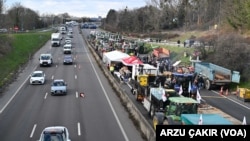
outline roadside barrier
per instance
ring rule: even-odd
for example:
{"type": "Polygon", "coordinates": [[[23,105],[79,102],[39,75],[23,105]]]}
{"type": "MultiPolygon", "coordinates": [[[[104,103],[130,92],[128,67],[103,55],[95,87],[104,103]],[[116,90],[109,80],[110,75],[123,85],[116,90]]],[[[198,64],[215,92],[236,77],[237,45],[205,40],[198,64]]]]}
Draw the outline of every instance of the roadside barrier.
{"type": "Polygon", "coordinates": [[[116,92],[122,103],[129,113],[134,123],[138,130],[142,133],[142,137],[148,141],[155,141],[155,136],[156,138],[155,132],[153,128],[148,122],[131,100],[126,93],[120,86],[119,82],[113,77],[107,68],[107,67],[102,64],[102,61],[99,55],[95,52],[94,47],[90,44],[88,42],[84,37],[82,34],[84,40],[85,40],[88,45],[88,47],[96,60],[96,61],[100,67],[103,71],[113,88],[116,92]]]}

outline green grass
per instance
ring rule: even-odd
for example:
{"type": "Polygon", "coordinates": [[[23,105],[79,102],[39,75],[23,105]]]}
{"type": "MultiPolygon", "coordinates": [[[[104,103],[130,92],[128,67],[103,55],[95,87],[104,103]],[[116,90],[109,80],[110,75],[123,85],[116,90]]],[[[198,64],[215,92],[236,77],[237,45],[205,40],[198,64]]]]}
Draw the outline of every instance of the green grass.
{"type": "MultiPolygon", "coordinates": [[[[29,60],[30,57],[39,49],[50,39],[51,32],[37,32],[35,33],[30,33],[10,34],[6,34],[8,40],[10,43],[10,51],[6,54],[0,57],[0,87],[4,85],[6,82],[10,80],[18,69],[29,60]]],[[[1,38],[7,38],[5,37],[1,36],[1,38]]]]}

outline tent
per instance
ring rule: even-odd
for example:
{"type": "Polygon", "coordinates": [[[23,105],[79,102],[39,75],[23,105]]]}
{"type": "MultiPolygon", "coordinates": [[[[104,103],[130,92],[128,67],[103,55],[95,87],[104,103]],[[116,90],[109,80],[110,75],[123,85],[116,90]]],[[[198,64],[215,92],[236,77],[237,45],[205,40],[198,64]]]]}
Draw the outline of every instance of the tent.
{"type": "MultiPolygon", "coordinates": [[[[143,68],[143,74],[157,74],[158,73],[158,69],[152,65],[148,64],[142,64],[143,68]]],[[[135,79],[135,77],[137,74],[138,76],[140,72],[139,71],[139,65],[137,64],[138,65],[133,65],[132,68],[132,79],[135,79]]]]}
{"type": "Polygon", "coordinates": [[[131,57],[127,57],[122,59],[122,63],[127,66],[131,66],[139,64],[143,64],[143,63],[140,59],[135,56],[129,56],[131,57]]]}
{"type": "Polygon", "coordinates": [[[116,50],[108,52],[107,52],[103,54],[103,59],[102,57],[103,62],[107,64],[111,64],[111,62],[122,62],[122,59],[125,58],[129,57],[129,55],[120,51],[116,50]]]}

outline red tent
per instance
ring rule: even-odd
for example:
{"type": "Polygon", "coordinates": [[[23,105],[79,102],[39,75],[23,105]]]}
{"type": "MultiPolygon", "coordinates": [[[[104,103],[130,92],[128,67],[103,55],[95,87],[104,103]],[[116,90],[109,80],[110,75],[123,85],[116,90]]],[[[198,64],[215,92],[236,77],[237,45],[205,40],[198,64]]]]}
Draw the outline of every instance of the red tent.
{"type": "Polygon", "coordinates": [[[140,59],[135,56],[129,56],[131,57],[124,58],[122,59],[122,63],[125,65],[130,66],[138,64],[143,64],[143,63],[140,59]]]}

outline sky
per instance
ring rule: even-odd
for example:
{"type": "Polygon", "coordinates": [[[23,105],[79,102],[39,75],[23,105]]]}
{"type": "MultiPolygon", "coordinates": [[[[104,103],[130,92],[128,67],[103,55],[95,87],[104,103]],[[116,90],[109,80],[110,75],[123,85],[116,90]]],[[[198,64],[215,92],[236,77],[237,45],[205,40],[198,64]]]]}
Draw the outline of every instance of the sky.
{"type": "Polygon", "coordinates": [[[4,7],[5,5],[6,9],[10,9],[14,4],[19,3],[23,6],[32,10],[39,13],[39,15],[46,14],[52,14],[56,15],[58,14],[67,13],[71,16],[78,17],[97,17],[101,16],[102,18],[106,17],[110,9],[113,9],[118,11],[126,8],[127,5],[128,10],[139,8],[146,6],[146,0],[5,0],[4,7]]]}

